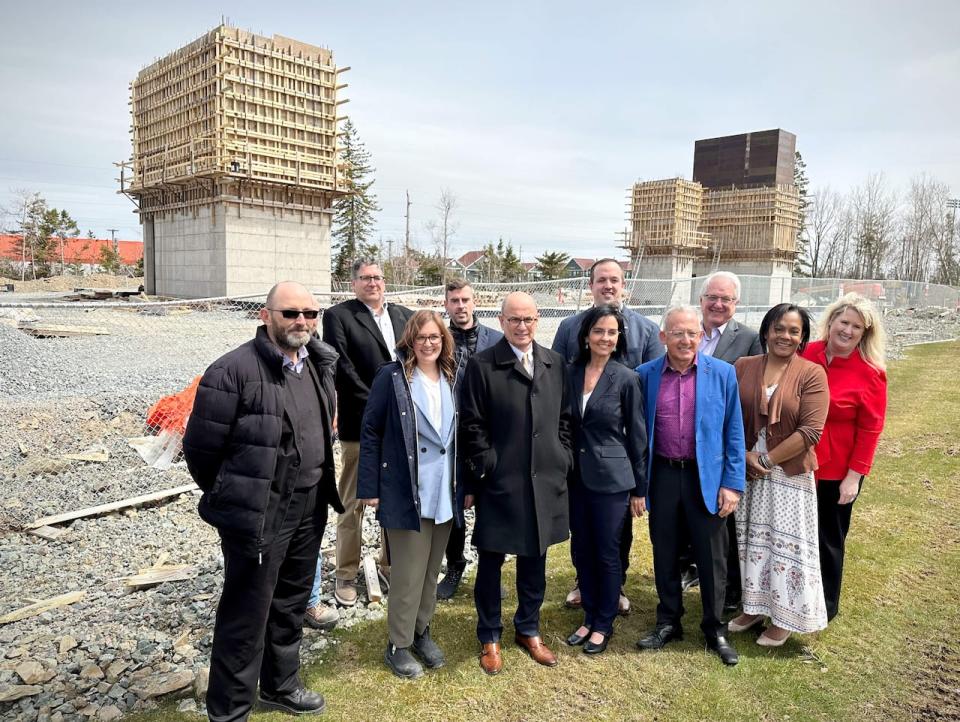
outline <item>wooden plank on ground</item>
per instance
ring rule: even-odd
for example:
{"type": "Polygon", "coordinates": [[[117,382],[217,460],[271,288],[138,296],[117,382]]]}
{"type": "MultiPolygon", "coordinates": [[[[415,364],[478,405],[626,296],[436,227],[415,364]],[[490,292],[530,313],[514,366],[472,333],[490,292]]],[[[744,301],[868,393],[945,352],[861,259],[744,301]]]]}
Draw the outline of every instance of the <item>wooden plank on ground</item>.
{"type": "Polygon", "coordinates": [[[28,533],[50,541],[57,541],[62,535],[66,533],[66,530],[59,528],[52,527],[44,525],[39,527],[28,530],[28,533]]]}
{"type": "Polygon", "coordinates": [[[141,505],[180,495],[198,489],[194,483],[180,486],[118,501],[41,518],[26,525],[26,529],[34,529],[45,525],[50,526],[81,518],[100,515],[127,508],[141,505]]]}
{"type": "Polygon", "coordinates": [[[110,333],[106,328],[89,326],[67,326],[50,324],[32,323],[25,323],[18,326],[19,330],[38,338],[56,338],[98,335],[109,335],[110,333]]]}
{"type": "Polygon", "coordinates": [[[367,594],[369,602],[379,602],[382,598],[382,594],[378,576],[376,560],[371,556],[366,556],[363,561],[363,568],[366,584],[367,594]]]}
{"type": "Polygon", "coordinates": [[[152,567],[139,570],[138,574],[121,578],[128,591],[157,585],[165,582],[180,581],[192,578],[197,570],[196,566],[187,564],[188,565],[172,565],[152,567]]]}
{"type": "Polygon", "coordinates": [[[38,615],[51,609],[69,605],[75,603],[84,597],[85,593],[82,591],[74,591],[34,603],[26,606],[0,617],[0,625],[2,625],[38,615]]]}

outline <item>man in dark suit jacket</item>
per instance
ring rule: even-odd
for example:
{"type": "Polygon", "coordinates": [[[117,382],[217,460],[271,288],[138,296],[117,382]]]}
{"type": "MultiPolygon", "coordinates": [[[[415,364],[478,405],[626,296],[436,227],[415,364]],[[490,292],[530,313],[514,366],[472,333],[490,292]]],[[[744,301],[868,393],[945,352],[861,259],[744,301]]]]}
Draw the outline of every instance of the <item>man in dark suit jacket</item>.
{"type": "Polygon", "coordinates": [[[505,338],[489,349],[475,354],[468,363],[461,399],[460,428],[468,479],[466,506],[477,503],[473,541],[478,550],[478,567],[474,595],[478,616],[477,634],[482,647],[480,665],[487,674],[497,674],[502,666],[500,639],[502,633],[500,580],[505,554],[516,554],[518,607],[514,616],[515,640],[538,663],[553,667],[558,661],[540,637],[539,614],[545,592],[545,568],[547,548],[568,538],[567,474],[573,463],[570,445],[570,406],[563,358],[533,341],[539,313],[532,297],[519,291],[506,296],[499,316],[505,338]]]}
{"type": "MultiPolygon", "coordinates": [[[[740,280],[735,274],[724,271],[716,271],[705,277],[700,296],[703,337],[700,347],[700,353],[732,364],[741,357],[757,355],[762,352],[759,337],[756,331],[738,323],[734,318],[741,288],[740,280]]],[[[734,516],[730,515],[726,521],[730,543],[727,569],[728,573],[724,609],[732,612],[739,606],[741,594],[741,583],[734,516]]],[[[697,566],[693,563],[692,550],[688,549],[681,555],[682,583],[684,590],[694,587],[699,583],[697,566]]]]}
{"type": "MultiPolygon", "coordinates": [[[[656,650],[683,636],[681,621],[684,609],[678,557],[681,543],[690,540],[700,572],[700,587],[703,610],[701,626],[709,649],[714,650],[726,665],[737,665],[738,654],[726,638],[726,625],[722,620],[728,541],[723,518],[734,513],[745,486],[745,442],[736,373],[731,365],[697,353],[702,334],[696,308],[677,305],[664,313],[661,337],[667,348],[666,358],[646,363],[637,369],[643,386],[650,457],[648,501],[656,587],[659,598],[656,614],[656,628],[636,644],[641,650],[656,650]]],[[[633,500],[634,514],[642,512],[633,500]]]]}
{"type": "MultiPolygon", "coordinates": [[[[619,307],[624,318],[625,348],[623,352],[616,355],[612,358],[631,369],[646,362],[663,356],[664,348],[659,339],[659,329],[656,324],[639,313],[626,307],[623,302],[625,286],[623,270],[619,262],[610,258],[604,258],[595,262],[590,269],[589,283],[595,306],[612,305],[619,307]]],[[[586,310],[562,320],[553,341],[552,349],[563,356],[568,365],[574,364],[580,353],[577,337],[586,310]]],[[[632,520],[628,514],[621,532],[620,552],[622,575],[622,583],[625,582],[633,536],[632,520]]],[[[580,603],[579,587],[575,587],[568,595],[566,601],[567,606],[578,607],[580,603]]],[[[630,601],[621,589],[619,604],[619,614],[629,614],[630,601]]],[[[571,559],[576,566],[575,549],[571,544],[571,559]]]]}
{"type": "MultiPolygon", "coordinates": [[[[337,602],[345,606],[353,606],[357,600],[355,581],[358,573],[362,546],[362,519],[364,507],[357,501],[357,472],[361,421],[373,379],[380,365],[396,359],[395,345],[413,311],[402,306],[384,301],[385,285],[383,273],[376,261],[369,259],[359,259],[352,266],[353,288],[356,298],[333,306],[325,311],[322,318],[323,340],[339,353],[336,377],[337,407],[342,466],[338,485],[339,495],[346,510],[338,516],[336,543],[336,585],[334,596],[337,602]]],[[[386,550],[382,544],[380,560],[381,568],[388,566],[386,550]]]]}
{"type": "MultiPolygon", "coordinates": [[[[455,345],[456,377],[455,389],[458,393],[462,391],[464,375],[469,357],[498,343],[504,337],[501,332],[481,324],[476,317],[474,293],[471,285],[465,279],[454,279],[446,284],[444,306],[450,321],[449,326],[455,345]]],[[[456,593],[466,567],[464,554],[466,525],[453,525],[446,549],[446,571],[437,588],[437,597],[442,600],[449,599],[456,593]]],[[[458,477],[462,478],[463,474],[458,472],[458,477]]]]}

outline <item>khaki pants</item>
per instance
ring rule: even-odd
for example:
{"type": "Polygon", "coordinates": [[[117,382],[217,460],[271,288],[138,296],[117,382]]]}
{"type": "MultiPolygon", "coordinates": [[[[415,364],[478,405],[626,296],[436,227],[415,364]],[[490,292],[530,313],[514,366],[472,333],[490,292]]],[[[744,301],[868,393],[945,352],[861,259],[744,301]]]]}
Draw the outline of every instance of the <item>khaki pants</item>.
{"type": "MultiPolygon", "coordinates": [[[[341,441],[341,469],[338,485],[339,495],[345,510],[337,519],[336,550],[336,565],[335,576],[337,580],[354,581],[358,574],[361,559],[362,545],[362,519],[365,507],[357,502],[357,478],[360,442],[341,441]]],[[[379,563],[381,567],[388,568],[387,547],[381,530],[381,545],[379,563]]]]}
{"type": "Polygon", "coordinates": [[[420,532],[410,530],[390,529],[386,531],[390,546],[392,562],[388,611],[388,630],[390,642],[400,648],[408,648],[413,642],[415,634],[422,634],[429,625],[435,613],[437,580],[453,521],[437,524],[428,519],[420,519],[420,532]]]}

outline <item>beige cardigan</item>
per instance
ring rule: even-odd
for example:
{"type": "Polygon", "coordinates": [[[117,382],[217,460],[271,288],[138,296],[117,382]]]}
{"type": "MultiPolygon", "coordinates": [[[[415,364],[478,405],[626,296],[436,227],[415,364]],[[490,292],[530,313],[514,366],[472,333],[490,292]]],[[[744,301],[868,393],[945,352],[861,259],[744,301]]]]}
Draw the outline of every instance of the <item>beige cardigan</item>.
{"type": "Polygon", "coordinates": [[[787,365],[772,396],[768,402],[762,381],[768,357],[764,355],[739,358],[735,363],[743,416],[746,448],[750,451],[756,443],[761,428],[766,427],[766,441],[768,452],[775,448],[794,432],[799,432],[803,438],[806,451],[779,464],[788,476],[818,469],[814,447],[820,438],[829,407],[829,391],[826,373],[822,367],[795,355],[787,365]]]}

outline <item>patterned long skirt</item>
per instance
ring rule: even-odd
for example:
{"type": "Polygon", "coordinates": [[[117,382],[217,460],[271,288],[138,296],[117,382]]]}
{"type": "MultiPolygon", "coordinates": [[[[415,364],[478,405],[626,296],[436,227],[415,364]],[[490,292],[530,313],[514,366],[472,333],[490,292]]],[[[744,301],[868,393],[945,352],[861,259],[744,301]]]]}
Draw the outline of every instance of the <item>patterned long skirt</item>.
{"type": "Polygon", "coordinates": [[[758,480],[747,480],[745,492],[736,512],[736,527],[742,586],[743,611],[747,614],[768,616],[777,627],[803,634],[827,627],[827,616],[822,585],[818,544],[817,501],[815,482],[812,472],[787,477],[778,465],[770,475],[758,480]]]}

